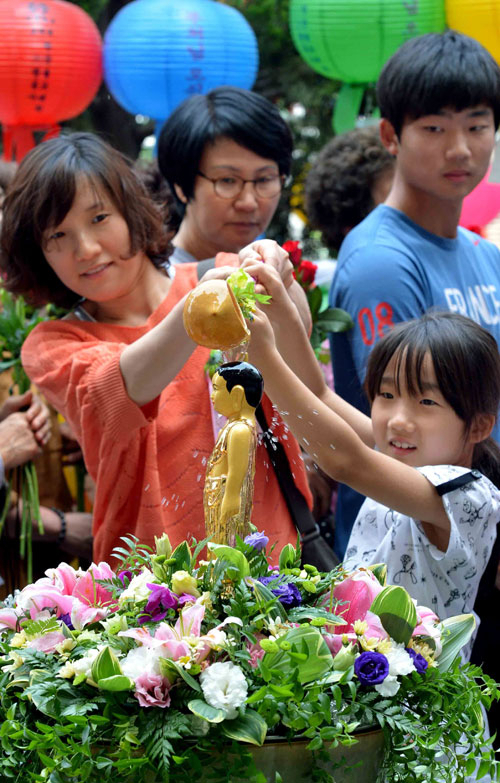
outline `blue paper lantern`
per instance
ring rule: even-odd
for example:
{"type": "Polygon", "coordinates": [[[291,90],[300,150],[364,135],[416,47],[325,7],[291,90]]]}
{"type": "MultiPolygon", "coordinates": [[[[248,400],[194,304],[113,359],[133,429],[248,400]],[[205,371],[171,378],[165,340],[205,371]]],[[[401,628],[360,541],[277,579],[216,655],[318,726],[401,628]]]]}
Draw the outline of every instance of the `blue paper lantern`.
{"type": "Polygon", "coordinates": [[[178,104],[193,94],[203,94],[218,86],[225,85],[252,88],[258,68],[258,49],[254,32],[244,17],[234,8],[209,0],[136,0],[120,10],[107,29],[104,40],[104,77],[109,90],[117,101],[130,113],[146,115],[158,121],[164,121],[178,104]]]}

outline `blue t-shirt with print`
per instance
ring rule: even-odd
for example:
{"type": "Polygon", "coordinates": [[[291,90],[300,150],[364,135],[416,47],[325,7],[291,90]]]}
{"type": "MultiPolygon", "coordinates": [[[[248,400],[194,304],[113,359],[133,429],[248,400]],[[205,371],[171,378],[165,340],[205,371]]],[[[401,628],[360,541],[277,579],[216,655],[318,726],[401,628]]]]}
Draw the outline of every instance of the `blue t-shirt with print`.
{"type": "MultiPolygon", "coordinates": [[[[394,324],[419,316],[432,308],[457,312],[474,320],[491,332],[500,346],[500,252],[496,246],[474,233],[459,227],[455,239],[442,238],[423,229],[398,210],[381,204],[348,234],[340,249],[337,268],[330,293],[330,305],[345,309],[354,319],[354,327],[349,332],[330,335],[335,387],[337,393],[356,407],[368,413],[368,405],[362,389],[367,359],[372,347],[394,324]]],[[[341,485],[336,514],[336,552],[342,556],[363,497],[349,488],[341,485]]],[[[493,433],[495,439],[500,440],[500,427],[498,423],[493,433]]]]}

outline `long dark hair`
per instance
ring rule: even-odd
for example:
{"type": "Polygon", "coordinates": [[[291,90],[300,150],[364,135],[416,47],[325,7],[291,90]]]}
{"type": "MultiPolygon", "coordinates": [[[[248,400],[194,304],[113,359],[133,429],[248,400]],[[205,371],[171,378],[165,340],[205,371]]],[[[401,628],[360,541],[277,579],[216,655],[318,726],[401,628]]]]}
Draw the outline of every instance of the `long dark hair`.
{"type": "Polygon", "coordinates": [[[85,177],[96,190],[102,189],[109,197],[127,223],[130,235],[130,257],[141,249],[156,267],[165,266],[171,248],[161,212],[153,202],[128,159],[96,135],[82,132],[64,135],[42,143],[29,152],[20,164],[4,202],[3,211],[0,264],[5,274],[4,285],[15,294],[22,294],[31,304],[40,305],[51,302],[64,307],[71,307],[81,297],[64,285],[46,261],[42,248],[42,235],[47,228],[58,225],[65,217],[73,203],[79,177],[85,177]]]}
{"type": "MultiPolygon", "coordinates": [[[[464,422],[467,434],[473,425],[477,415],[488,414],[497,417],[500,400],[500,355],[496,341],[490,333],[469,318],[450,312],[430,312],[419,318],[398,325],[376,344],[369,357],[365,385],[366,392],[371,404],[379,391],[385,369],[392,357],[396,357],[395,381],[398,388],[402,380],[410,394],[422,393],[420,382],[425,354],[430,354],[440,391],[460,419],[464,422]]],[[[496,486],[500,487],[500,449],[491,436],[474,446],[472,466],[490,479],[496,486]]]]}

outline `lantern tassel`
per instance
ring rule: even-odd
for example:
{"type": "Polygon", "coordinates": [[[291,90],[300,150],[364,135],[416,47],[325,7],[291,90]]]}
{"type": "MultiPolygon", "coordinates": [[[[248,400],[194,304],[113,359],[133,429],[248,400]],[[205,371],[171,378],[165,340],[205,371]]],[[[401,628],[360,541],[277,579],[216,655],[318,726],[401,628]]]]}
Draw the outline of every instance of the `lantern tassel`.
{"type": "Polygon", "coordinates": [[[20,161],[32,148],[36,146],[37,140],[34,134],[44,134],[38,141],[44,141],[59,135],[61,127],[57,124],[46,126],[36,126],[38,127],[19,125],[4,125],[2,133],[3,149],[3,159],[9,161],[20,161]]]}

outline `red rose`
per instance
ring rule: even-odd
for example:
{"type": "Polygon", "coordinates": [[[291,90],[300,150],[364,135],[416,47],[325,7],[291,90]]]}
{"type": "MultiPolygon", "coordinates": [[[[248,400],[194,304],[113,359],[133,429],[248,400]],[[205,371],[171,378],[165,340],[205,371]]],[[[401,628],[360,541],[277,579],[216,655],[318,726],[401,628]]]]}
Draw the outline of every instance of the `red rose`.
{"type": "Polygon", "coordinates": [[[298,267],[301,262],[302,251],[299,246],[301,242],[297,241],[287,240],[282,246],[284,250],[288,253],[291,261],[294,267],[298,267]]]}
{"type": "Polygon", "coordinates": [[[310,285],[314,283],[316,273],[317,269],[317,265],[310,261],[306,260],[302,260],[298,268],[298,275],[303,285],[310,285]]]}

